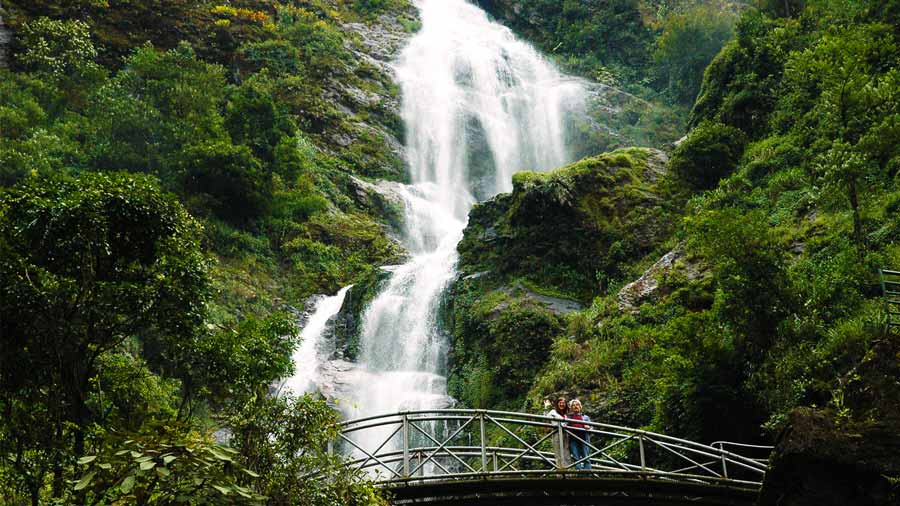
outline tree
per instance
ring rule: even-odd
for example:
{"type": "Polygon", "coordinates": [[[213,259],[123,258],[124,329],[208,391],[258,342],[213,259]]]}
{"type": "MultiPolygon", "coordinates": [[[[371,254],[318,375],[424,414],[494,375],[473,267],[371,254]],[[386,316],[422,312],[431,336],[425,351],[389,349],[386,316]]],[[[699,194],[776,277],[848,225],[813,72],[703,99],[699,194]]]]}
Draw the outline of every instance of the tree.
{"type": "Polygon", "coordinates": [[[323,401],[307,395],[298,398],[286,397],[256,396],[229,417],[228,425],[233,435],[231,445],[241,453],[238,461],[262,477],[256,484],[260,493],[268,497],[268,504],[274,506],[386,506],[387,502],[361,471],[341,467],[339,458],[328,454],[326,442],[338,438],[338,414],[323,401]],[[317,475],[312,478],[307,477],[314,471],[317,475]]]}
{"type": "Polygon", "coordinates": [[[266,163],[271,164],[275,158],[274,150],[281,141],[294,135],[296,128],[290,118],[277,107],[270,91],[271,81],[264,78],[250,78],[230,94],[225,113],[225,125],[229,132],[234,143],[248,145],[256,157],[266,163]]]}
{"type": "Polygon", "coordinates": [[[226,141],[222,141],[194,146],[186,150],[182,155],[182,160],[184,177],[182,187],[186,195],[190,200],[192,209],[208,209],[218,216],[234,224],[244,224],[267,213],[271,204],[273,186],[271,174],[263,170],[261,163],[254,156],[247,146],[236,146],[226,141]]]}
{"type": "Polygon", "coordinates": [[[45,17],[40,17],[25,24],[22,29],[23,46],[25,50],[18,58],[20,63],[29,70],[47,73],[57,78],[74,75],[81,75],[97,72],[100,67],[94,62],[98,53],[91,40],[90,29],[86,22],[75,20],[55,20],[45,17]]]}
{"type": "Polygon", "coordinates": [[[731,38],[735,17],[730,13],[717,10],[710,6],[701,5],[687,11],[670,14],[663,23],[663,30],[656,43],[656,48],[652,55],[657,71],[666,82],[666,90],[676,102],[689,106],[693,103],[699,91],[705,69],[727,41],[731,38]]]}
{"type": "Polygon", "coordinates": [[[220,111],[225,95],[224,69],[220,66],[207,64],[198,58],[190,45],[184,43],[171,50],[162,52],[149,45],[138,48],[125,62],[125,68],[92,95],[83,126],[88,135],[86,145],[91,166],[105,170],[124,170],[147,172],[158,176],[169,191],[174,190],[177,178],[172,172],[176,168],[179,154],[187,146],[226,140],[228,136],[220,111]]]}
{"type": "Polygon", "coordinates": [[[24,24],[22,31],[22,44],[25,49],[18,57],[19,63],[27,69],[48,77],[59,84],[61,88],[74,106],[81,106],[90,90],[105,79],[106,71],[94,62],[99,54],[91,39],[89,26],[85,22],[74,20],[53,20],[46,17],[41,17],[24,24]]]}
{"type": "MultiPolygon", "coordinates": [[[[94,415],[88,402],[99,357],[132,336],[150,332],[188,339],[202,323],[207,289],[207,262],[199,247],[200,228],[172,196],[162,193],[153,178],[115,173],[111,174],[86,174],[76,178],[60,175],[29,179],[0,194],[0,408],[12,423],[29,424],[31,412],[41,413],[40,428],[51,440],[47,448],[66,449],[69,458],[83,454],[86,428],[94,415]]],[[[17,430],[34,428],[27,425],[2,428],[2,444],[15,447],[13,454],[30,449],[17,440],[17,430]]],[[[54,496],[62,495],[64,455],[53,456],[54,496]]],[[[46,472],[46,466],[33,470],[38,474],[46,472]]]]}
{"type": "Polygon", "coordinates": [[[900,80],[900,74],[896,71],[898,49],[890,26],[874,24],[836,30],[824,36],[814,47],[793,53],[786,64],[789,90],[795,95],[811,95],[813,106],[805,115],[803,123],[816,131],[817,143],[824,148],[819,169],[827,186],[842,189],[852,213],[854,240],[860,247],[864,244],[862,220],[860,214],[860,194],[863,190],[867,175],[873,175],[880,153],[868,153],[866,147],[871,145],[867,132],[872,127],[893,119],[900,109],[896,87],[900,80]]]}

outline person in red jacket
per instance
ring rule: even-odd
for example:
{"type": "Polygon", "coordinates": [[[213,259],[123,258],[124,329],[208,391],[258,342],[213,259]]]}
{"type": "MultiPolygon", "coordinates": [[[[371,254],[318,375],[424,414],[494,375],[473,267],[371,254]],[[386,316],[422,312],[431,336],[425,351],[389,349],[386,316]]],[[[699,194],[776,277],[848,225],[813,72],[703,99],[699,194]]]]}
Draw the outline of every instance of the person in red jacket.
{"type": "Polygon", "coordinates": [[[583,408],[581,402],[577,399],[573,399],[569,404],[569,412],[566,416],[567,420],[568,432],[570,433],[569,442],[569,446],[575,465],[575,469],[580,469],[587,470],[591,469],[589,445],[590,439],[590,426],[581,422],[591,422],[590,418],[582,412],[583,408]]]}

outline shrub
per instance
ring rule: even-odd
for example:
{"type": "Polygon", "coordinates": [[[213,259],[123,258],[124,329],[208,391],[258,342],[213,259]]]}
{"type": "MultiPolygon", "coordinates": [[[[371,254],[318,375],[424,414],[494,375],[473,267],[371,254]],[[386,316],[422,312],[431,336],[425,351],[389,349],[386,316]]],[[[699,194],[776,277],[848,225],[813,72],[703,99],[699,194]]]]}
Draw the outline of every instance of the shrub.
{"type": "Polygon", "coordinates": [[[714,188],[721,179],[731,174],[737,166],[747,141],[746,135],[739,129],[719,123],[704,122],[692,130],[687,137],[675,150],[670,162],[670,169],[676,177],[690,187],[697,190],[706,190],[714,188]]]}
{"type": "Polygon", "coordinates": [[[197,212],[210,211],[218,217],[235,224],[244,224],[265,214],[271,204],[273,189],[270,175],[264,172],[260,163],[246,146],[236,146],[220,141],[189,148],[184,155],[183,164],[185,168],[183,191],[188,195],[193,195],[193,206],[197,212]]]}

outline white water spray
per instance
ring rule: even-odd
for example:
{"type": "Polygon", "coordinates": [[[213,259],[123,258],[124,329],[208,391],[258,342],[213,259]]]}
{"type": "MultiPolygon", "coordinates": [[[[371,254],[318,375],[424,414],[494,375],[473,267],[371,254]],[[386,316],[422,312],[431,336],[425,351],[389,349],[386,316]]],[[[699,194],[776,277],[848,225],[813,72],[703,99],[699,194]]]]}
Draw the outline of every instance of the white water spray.
{"type": "Polygon", "coordinates": [[[578,81],[561,75],[531,47],[517,40],[507,28],[490,21],[482,10],[462,0],[418,0],[422,26],[402,54],[395,69],[402,92],[402,114],[407,133],[408,160],[413,184],[402,192],[406,211],[404,245],[412,255],[409,263],[391,268],[393,277],[364,313],[359,366],[349,379],[351,403],[341,405],[349,418],[406,410],[435,408],[448,405],[445,376],[446,339],[436,321],[439,298],[455,275],[456,251],[471,206],[477,201],[511,189],[511,175],[518,170],[548,170],[568,162],[563,122],[568,112],[582,109],[585,91],[578,81]]]}
{"type": "Polygon", "coordinates": [[[290,392],[295,395],[299,395],[314,389],[319,367],[325,357],[323,357],[322,342],[329,320],[337,314],[351,285],[343,288],[336,295],[323,297],[316,302],[314,309],[300,335],[301,341],[300,345],[293,355],[292,359],[296,369],[294,375],[283,383],[282,389],[290,392]]]}

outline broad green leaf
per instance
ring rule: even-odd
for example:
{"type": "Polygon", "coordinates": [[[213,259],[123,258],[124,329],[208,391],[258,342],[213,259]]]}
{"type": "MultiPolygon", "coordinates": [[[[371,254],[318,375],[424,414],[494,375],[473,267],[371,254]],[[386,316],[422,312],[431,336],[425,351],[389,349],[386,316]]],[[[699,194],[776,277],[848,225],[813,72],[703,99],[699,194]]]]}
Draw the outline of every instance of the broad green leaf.
{"type": "Polygon", "coordinates": [[[170,464],[170,463],[176,459],[176,457],[172,455],[168,455],[163,457],[163,463],[166,465],[170,464]]]}
{"type": "Polygon", "coordinates": [[[112,465],[108,463],[101,463],[97,466],[103,469],[108,470],[112,468],[112,465]]]}
{"type": "Polygon", "coordinates": [[[142,462],[139,466],[141,470],[147,470],[151,469],[156,466],[156,462],[152,461],[144,461],[146,462],[142,462]]]}
{"type": "Polygon", "coordinates": [[[163,467],[156,467],[156,472],[161,476],[166,477],[170,475],[172,473],[167,468],[163,467]]]}
{"type": "Polygon", "coordinates": [[[78,458],[77,464],[82,465],[87,464],[95,460],[96,460],[97,456],[95,455],[91,455],[93,456],[86,456],[79,459],[78,458]]]}
{"type": "Polygon", "coordinates": [[[88,486],[94,477],[97,471],[93,471],[83,476],[75,486],[74,489],[76,491],[82,490],[88,486]]]}
{"type": "Polygon", "coordinates": [[[212,484],[211,486],[217,490],[224,495],[228,495],[231,491],[229,487],[220,486],[218,485],[212,484]]]}
{"type": "Polygon", "coordinates": [[[132,490],[135,482],[135,478],[134,475],[128,475],[122,482],[119,487],[122,493],[127,494],[132,490]]]}
{"type": "Polygon", "coordinates": [[[217,451],[217,449],[211,448],[210,447],[209,451],[214,457],[220,460],[225,461],[232,461],[231,457],[221,452],[217,451]]]}
{"type": "Polygon", "coordinates": [[[250,476],[255,478],[259,478],[261,476],[260,475],[249,469],[243,468],[242,471],[250,476]]]}

